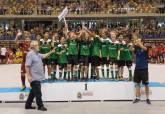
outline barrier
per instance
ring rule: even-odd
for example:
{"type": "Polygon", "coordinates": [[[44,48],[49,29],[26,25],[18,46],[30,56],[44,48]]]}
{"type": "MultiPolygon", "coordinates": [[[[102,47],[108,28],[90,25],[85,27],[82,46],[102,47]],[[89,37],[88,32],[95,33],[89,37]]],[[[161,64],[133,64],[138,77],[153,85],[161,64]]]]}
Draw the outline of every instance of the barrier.
{"type": "MultiPolygon", "coordinates": [[[[63,82],[42,83],[43,99],[45,101],[84,101],[97,100],[101,101],[108,100],[132,100],[134,97],[134,86],[133,82],[121,81],[100,80],[100,81],[93,82],[95,81],[83,82],[69,82],[61,81],[63,82]]],[[[28,95],[28,89],[24,92],[20,92],[20,88],[18,87],[22,84],[20,84],[20,65],[0,65],[0,75],[1,73],[0,80],[0,101],[25,101],[28,95]]],[[[165,70],[165,65],[149,65],[149,69],[150,85],[150,96],[151,100],[165,100],[165,70]]],[[[142,87],[142,99],[145,99],[144,87],[143,89],[142,87]]],[[[124,76],[125,75],[126,77],[127,73],[127,69],[125,68],[124,76]]]]}

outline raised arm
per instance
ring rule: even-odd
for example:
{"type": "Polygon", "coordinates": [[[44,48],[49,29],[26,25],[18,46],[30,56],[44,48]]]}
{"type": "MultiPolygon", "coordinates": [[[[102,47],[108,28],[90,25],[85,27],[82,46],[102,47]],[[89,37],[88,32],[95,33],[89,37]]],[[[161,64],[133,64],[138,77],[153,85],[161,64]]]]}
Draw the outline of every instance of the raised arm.
{"type": "Polygon", "coordinates": [[[80,30],[78,33],[77,38],[80,39],[83,33],[83,30],[80,30]]]}
{"type": "Polygon", "coordinates": [[[55,52],[55,49],[53,49],[53,50],[45,54],[42,54],[43,59],[47,58],[48,57],[53,53],[55,52]]]}
{"type": "Polygon", "coordinates": [[[93,33],[84,26],[83,25],[83,30],[84,30],[92,37],[93,37],[97,34],[93,33]]]}
{"type": "Polygon", "coordinates": [[[64,34],[67,39],[68,39],[69,35],[68,26],[67,23],[63,29],[64,34]]]}
{"type": "Polygon", "coordinates": [[[135,41],[135,45],[139,46],[141,49],[146,50],[147,50],[147,47],[142,44],[144,43],[140,42],[142,41],[138,39],[136,40],[135,41]]]}
{"type": "Polygon", "coordinates": [[[23,34],[20,32],[18,32],[15,39],[16,44],[18,44],[18,38],[23,34]]]}

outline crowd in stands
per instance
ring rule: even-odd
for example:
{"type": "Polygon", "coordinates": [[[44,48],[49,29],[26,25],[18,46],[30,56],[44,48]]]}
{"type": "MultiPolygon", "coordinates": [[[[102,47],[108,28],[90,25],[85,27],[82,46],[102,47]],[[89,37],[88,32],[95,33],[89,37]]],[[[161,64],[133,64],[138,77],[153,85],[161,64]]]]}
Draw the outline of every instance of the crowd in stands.
{"type": "Polygon", "coordinates": [[[0,49],[0,64],[18,64],[22,62],[23,53],[22,53],[20,48],[15,49],[17,48],[7,47],[1,46],[0,49]]]}
{"type": "Polygon", "coordinates": [[[150,45],[149,43],[148,50],[149,62],[151,63],[155,63],[160,64],[165,63],[165,44],[163,43],[151,43],[150,45]]]}
{"type": "Polygon", "coordinates": [[[0,40],[14,40],[15,38],[16,33],[16,29],[12,28],[7,30],[7,29],[0,27],[0,40]]]}
{"type": "Polygon", "coordinates": [[[165,25],[159,26],[155,25],[157,26],[148,25],[150,26],[145,26],[141,27],[141,32],[140,30],[142,37],[143,38],[165,38],[165,25]]]}
{"type": "MultiPolygon", "coordinates": [[[[155,23],[143,24],[142,24],[138,26],[130,25],[128,28],[125,24],[124,26],[119,24],[109,24],[105,23],[110,30],[114,29],[119,31],[123,31],[127,33],[132,32],[135,28],[138,29],[139,29],[141,37],[144,39],[150,39],[157,38],[157,39],[161,38],[165,38],[165,24],[161,24],[161,27],[159,24],[155,24],[158,22],[153,22],[155,23]]],[[[31,26],[29,26],[23,30],[18,29],[14,27],[10,27],[6,29],[5,27],[0,27],[0,40],[14,40],[17,32],[20,31],[22,31],[23,32],[25,36],[30,35],[31,35],[32,40],[35,40],[37,36],[43,34],[43,31],[47,30],[52,32],[52,31],[56,30],[56,28],[55,26],[50,24],[50,25],[45,26],[35,25],[31,24],[31,26]]],[[[68,23],[68,28],[71,30],[78,30],[81,23],[68,23]]],[[[96,30],[99,28],[97,24],[94,22],[89,22],[91,23],[86,23],[85,26],[91,29],[96,30]]]]}
{"type": "Polygon", "coordinates": [[[117,14],[136,13],[165,13],[165,1],[163,0],[0,0],[0,15],[46,15],[53,15],[57,14],[63,10],[66,5],[69,9],[69,13],[76,14],[80,14],[99,13],[104,13],[117,14]]]}

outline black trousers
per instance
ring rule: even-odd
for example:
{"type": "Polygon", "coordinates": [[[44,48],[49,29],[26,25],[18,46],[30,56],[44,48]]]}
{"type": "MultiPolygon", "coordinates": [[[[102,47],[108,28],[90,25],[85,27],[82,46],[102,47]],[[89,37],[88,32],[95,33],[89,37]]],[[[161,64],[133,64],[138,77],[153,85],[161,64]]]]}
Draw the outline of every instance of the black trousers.
{"type": "Polygon", "coordinates": [[[43,105],[42,97],[41,88],[41,82],[39,81],[34,81],[30,83],[31,87],[32,87],[29,94],[28,98],[26,102],[25,107],[30,107],[31,106],[34,99],[35,98],[36,98],[36,102],[38,107],[42,107],[43,105]]]}

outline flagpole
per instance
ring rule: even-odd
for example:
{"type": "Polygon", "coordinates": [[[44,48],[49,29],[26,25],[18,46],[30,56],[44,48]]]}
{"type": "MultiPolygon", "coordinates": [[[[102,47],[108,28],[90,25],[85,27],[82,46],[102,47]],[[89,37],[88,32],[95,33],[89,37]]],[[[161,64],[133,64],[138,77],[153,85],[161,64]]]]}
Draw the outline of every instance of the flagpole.
{"type": "Polygon", "coordinates": [[[64,20],[65,25],[67,25],[65,18],[66,17],[63,18],[64,20]]]}
{"type": "MultiPolygon", "coordinates": [[[[66,27],[67,25],[65,17],[64,18],[63,17],[64,21],[66,27]]],[[[67,26],[67,32],[69,31],[67,26]]]]}

